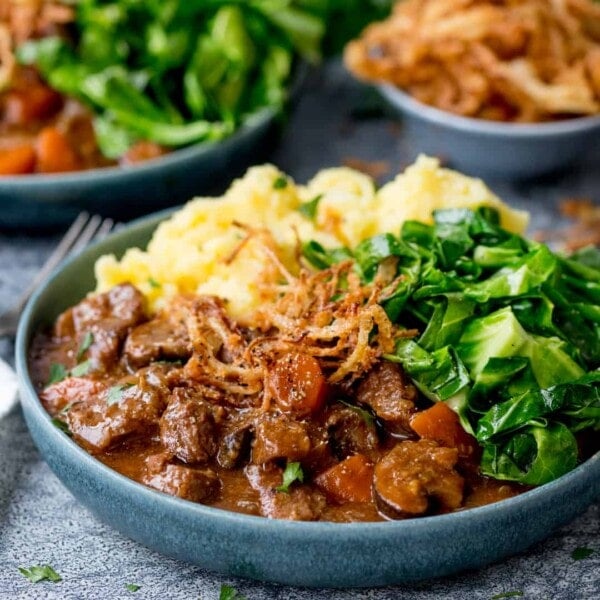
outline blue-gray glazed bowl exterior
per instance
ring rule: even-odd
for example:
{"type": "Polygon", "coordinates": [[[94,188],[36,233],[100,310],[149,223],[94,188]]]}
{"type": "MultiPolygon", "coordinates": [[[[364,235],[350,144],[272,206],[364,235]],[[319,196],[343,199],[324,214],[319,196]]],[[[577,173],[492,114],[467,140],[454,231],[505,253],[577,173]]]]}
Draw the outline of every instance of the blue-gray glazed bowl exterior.
{"type": "Polygon", "coordinates": [[[97,461],[51,423],[50,418],[39,401],[28,371],[27,354],[34,332],[52,323],[59,313],[78,301],[94,288],[93,263],[100,255],[110,252],[119,256],[130,246],[145,246],[157,224],[170,213],[165,212],[134,222],[64,264],[32,298],[22,316],[16,343],[16,359],[23,411],[33,439],[47,463],[71,493],[100,519],[129,537],[163,554],[225,574],[293,585],[317,587],[347,587],[380,586],[445,575],[478,567],[522,551],[572,519],[600,496],[600,453],[554,482],[499,503],[451,514],[393,522],[342,524],[319,522],[291,522],[237,514],[171,497],[130,480],[97,461]]]}
{"type": "Polygon", "coordinates": [[[600,116],[582,117],[553,122],[524,124],[520,123],[503,123],[460,116],[422,103],[396,87],[382,84],[379,89],[392,106],[402,113],[408,138],[415,150],[447,159],[451,166],[474,176],[520,180],[564,170],[571,166],[591,148],[600,146],[600,116]]]}
{"type": "Polygon", "coordinates": [[[195,195],[212,193],[227,179],[242,172],[247,166],[265,159],[276,136],[278,111],[268,108],[260,112],[229,137],[219,142],[201,143],[174,151],[161,157],[128,167],[116,166],[69,173],[16,176],[0,176],[0,230],[21,228],[36,229],[52,229],[70,222],[82,210],[124,220],[153,212],[167,204],[177,205],[195,195]]]}

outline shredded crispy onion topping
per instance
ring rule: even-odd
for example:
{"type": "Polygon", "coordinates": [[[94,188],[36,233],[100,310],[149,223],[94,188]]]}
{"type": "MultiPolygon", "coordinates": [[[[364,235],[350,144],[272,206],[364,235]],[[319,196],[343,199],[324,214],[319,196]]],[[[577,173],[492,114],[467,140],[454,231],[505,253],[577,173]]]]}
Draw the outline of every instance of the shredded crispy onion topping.
{"type": "Polygon", "coordinates": [[[372,284],[363,284],[354,269],[353,261],[345,261],[319,272],[312,272],[304,267],[296,277],[284,268],[269,247],[265,245],[265,252],[269,259],[277,264],[284,282],[269,285],[271,301],[264,303],[254,316],[252,329],[242,328],[228,317],[223,301],[209,295],[188,302],[186,323],[193,349],[193,356],[185,367],[186,375],[203,385],[219,391],[236,405],[253,406],[269,410],[272,398],[268,383],[269,371],[278,360],[289,352],[301,352],[317,359],[329,383],[348,386],[366,374],[384,353],[392,352],[397,339],[417,335],[415,330],[402,330],[391,322],[380,303],[398,282],[381,271],[372,284]]]}

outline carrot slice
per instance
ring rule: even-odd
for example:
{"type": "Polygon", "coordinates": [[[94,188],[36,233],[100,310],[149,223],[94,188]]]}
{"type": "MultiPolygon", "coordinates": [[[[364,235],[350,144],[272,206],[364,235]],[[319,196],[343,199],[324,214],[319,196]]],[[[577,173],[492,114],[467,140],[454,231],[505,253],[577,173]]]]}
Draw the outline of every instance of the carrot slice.
{"type": "Polygon", "coordinates": [[[34,148],[30,145],[21,145],[8,149],[0,150],[0,175],[18,175],[31,173],[34,171],[36,158],[34,148]]]}
{"type": "Polygon", "coordinates": [[[476,440],[464,430],[456,413],[443,402],[438,402],[428,409],[416,413],[411,419],[410,426],[422,438],[435,441],[444,446],[458,449],[460,456],[466,458],[473,456],[478,448],[476,440]]]}
{"type": "Polygon", "coordinates": [[[298,415],[307,415],[316,412],[321,409],[325,401],[327,393],[327,384],[318,361],[313,357],[305,354],[297,353],[289,353],[279,360],[276,364],[269,381],[271,391],[275,397],[276,404],[285,412],[292,412],[298,415]]]}
{"type": "Polygon", "coordinates": [[[57,129],[53,127],[46,127],[39,133],[37,141],[38,171],[45,173],[55,173],[78,170],[81,166],[78,158],[65,135],[57,129]]]}
{"type": "Polygon", "coordinates": [[[374,467],[364,455],[357,454],[349,457],[320,474],[314,480],[317,486],[334,499],[340,502],[370,502],[372,498],[372,486],[374,467]]]}

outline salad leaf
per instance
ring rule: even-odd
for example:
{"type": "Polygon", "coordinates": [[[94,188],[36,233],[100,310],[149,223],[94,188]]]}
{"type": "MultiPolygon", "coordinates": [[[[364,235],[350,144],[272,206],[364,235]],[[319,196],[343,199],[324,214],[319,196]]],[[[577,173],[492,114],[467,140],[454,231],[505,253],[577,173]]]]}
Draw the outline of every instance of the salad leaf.
{"type": "Polygon", "coordinates": [[[531,426],[522,430],[509,438],[505,443],[484,445],[481,466],[482,473],[498,479],[510,480],[529,485],[541,485],[557,478],[573,469],[577,463],[577,443],[574,436],[565,425],[557,422],[541,426],[531,426]]]}

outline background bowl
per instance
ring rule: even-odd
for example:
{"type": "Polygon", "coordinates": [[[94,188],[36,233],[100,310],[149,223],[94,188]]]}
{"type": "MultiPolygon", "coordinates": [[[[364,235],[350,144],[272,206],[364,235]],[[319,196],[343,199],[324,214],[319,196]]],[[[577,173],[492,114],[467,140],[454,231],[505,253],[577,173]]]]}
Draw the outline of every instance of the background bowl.
{"type": "Polygon", "coordinates": [[[275,139],[278,111],[269,107],[260,112],[229,137],[216,143],[202,143],[173,151],[164,156],[129,167],[110,167],[60,174],[0,177],[0,229],[50,229],[69,223],[82,209],[121,220],[152,212],[167,204],[176,205],[198,194],[209,194],[217,190],[219,185],[239,174],[251,163],[265,159],[275,139]]]}
{"type": "Polygon", "coordinates": [[[520,123],[504,123],[460,116],[422,103],[393,85],[380,85],[379,89],[386,99],[403,114],[409,138],[415,150],[442,157],[454,167],[471,175],[510,179],[524,179],[565,169],[575,163],[591,147],[600,143],[600,116],[576,118],[553,122],[524,124],[520,123]]]}
{"type": "Polygon", "coordinates": [[[302,586],[339,587],[385,585],[449,574],[466,569],[476,568],[523,550],[573,518],[600,496],[600,453],[560,479],[511,499],[494,504],[451,514],[402,521],[351,524],[292,522],[238,514],[178,499],[153,490],[122,476],[96,460],[55,427],[39,401],[28,371],[27,352],[35,332],[51,324],[58,314],[84,297],[94,286],[93,264],[100,255],[110,252],[120,256],[130,246],[145,246],[158,223],[171,213],[167,211],[135,222],[110,236],[64,264],[30,301],[22,317],[16,342],[16,359],[23,411],[33,439],[50,467],[69,490],[100,519],[129,537],[164,554],[229,575],[302,586]]]}

